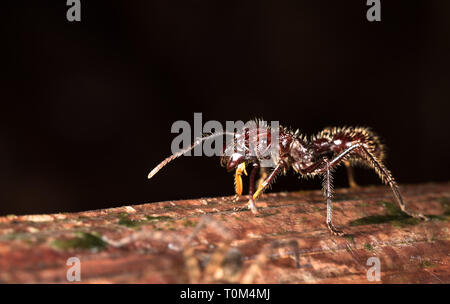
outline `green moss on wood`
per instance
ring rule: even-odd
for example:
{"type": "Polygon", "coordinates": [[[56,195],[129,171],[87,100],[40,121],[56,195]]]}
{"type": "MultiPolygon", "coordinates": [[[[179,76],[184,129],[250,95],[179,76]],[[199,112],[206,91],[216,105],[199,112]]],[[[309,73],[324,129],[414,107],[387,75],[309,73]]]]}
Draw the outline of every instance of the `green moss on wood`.
{"type": "Polygon", "coordinates": [[[374,251],[374,249],[372,245],[368,243],[367,243],[363,245],[365,246],[364,247],[367,251],[372,252],[374,251]]]}
{"type": "Polygon", "coordinates": [[[118,224],[121,225],[132,228],[138,227],[143,224],[143,222],[139,220],[134,220],[130,219],[128,215],[126,213],[123,213],[119,214],[119,219],[118,224]]]}
{"type": "Polygon", "coordinates": [[[349,241],[353,243],[354,243],[354,236],[352,235],[345,234],[343,237],[349,241]]]}
{"type": "Polygon", "coordinates": [[[140,220],[136,220],[130,219],[128,214],[126,213],[120,213],[119,215],[119,219],[118,224],[121,225],[131,228],[135,228],[140,226],[154,222],[161,221],[168,221],[173,219],[169,216],[146,216],[145,219],[140,220]]]}
{"type": "Polygon", "coordinates": [[[423,261],[420,265],[421,268],[432,268],[436,267],[436,264],[435,264],[430,261],[424,260],[426,261],[423,261]]]}
{"type": "Polygon", "coordinates": [[[195,227],[197,224],[197,222],[189,220],[185,220],[183,223],[183,226],[186,227],[195,227]]]}
{"type": "Polygon", "coordinates": [[[98,234],[94,232],[90,233],[86,232],[77,232],[76,237],[69,239],[59,240],[55,240],[50,245],[56,249],[64,251],[77,249],[86,250],[99,251],[104,249],[108,245],[101,238],[98,234]]]}

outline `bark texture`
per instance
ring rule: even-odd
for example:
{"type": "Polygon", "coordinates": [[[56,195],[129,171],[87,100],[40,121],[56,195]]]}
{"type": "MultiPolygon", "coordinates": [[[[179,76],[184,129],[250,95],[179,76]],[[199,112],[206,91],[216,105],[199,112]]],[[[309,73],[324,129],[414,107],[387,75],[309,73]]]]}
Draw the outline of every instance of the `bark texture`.
{"type": "Polygon", "coordinates": [[[337,189],[334,199],[333,217],[335,225],[346,233],[345,237],[332,236],[325,225],[326,205],[322,191],[307,191],[264,194],[257,203],[261,214],[256,216],[246,209],[246,201],[232,202],[232,197],[220,197],[144,204],[84,212],[0,217],[0,283],[67,283],[67,271],[74,265],[66,265],[70,257],[80,258],[81,283],[183,283],[214,282],[267,283],[450,283],[450,183],[431,184],[401,186],[408,208],[430,215],[431,221],[424,222],[405,216],[395,204],[389,188],[381,186],[352,189],[337,189]],[[375,264],[367,262],[370,257],[377,257],[380,262],[380,281],[368,281],[367,272],[375,264]],[[193,236],[199,222],[207,224],[193,236]]]}

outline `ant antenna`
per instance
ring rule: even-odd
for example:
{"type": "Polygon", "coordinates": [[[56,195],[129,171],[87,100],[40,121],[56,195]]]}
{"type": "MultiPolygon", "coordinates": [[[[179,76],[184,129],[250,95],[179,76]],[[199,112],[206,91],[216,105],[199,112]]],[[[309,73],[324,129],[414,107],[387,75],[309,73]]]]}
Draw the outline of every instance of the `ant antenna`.
{"type": "Polygon", "coordinates": [[[168,157],[160,163],[149,173],[148,178],[149,180],[166,165],[173,160],[179,157],[195,148],[197,146],[201,144],[206,140],[220,136],[226,135],[230,135],[234,136],[236,134],[229,132],[218,132],[216,133],[201,137],[194,141],[194,143],[190,146],[168,157]]]}

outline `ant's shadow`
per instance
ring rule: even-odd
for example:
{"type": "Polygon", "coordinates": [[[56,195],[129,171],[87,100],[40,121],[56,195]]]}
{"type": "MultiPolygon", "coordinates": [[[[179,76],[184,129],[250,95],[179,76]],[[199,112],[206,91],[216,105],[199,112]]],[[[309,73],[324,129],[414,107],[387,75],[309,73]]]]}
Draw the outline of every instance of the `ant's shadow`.
{"type": "MultiPolygon", "coordinates": [[[[402,227],[416,225],[423,221],[421,220],[410,216],[401,211],[397,206],[392,203],[388,202],[382,202],[383,205],[387,212],[387,214],[381,215],[375,215],[364,217],[351,221],[348,225],[352,226],[373,225],[386,223],[390,223],[397,227],[402,227]]],[[[450,208],[445,208],[444,214],[440,215],[425,215],[431,220],[436,221],[448,221],[450,214],[450,208]]]]}

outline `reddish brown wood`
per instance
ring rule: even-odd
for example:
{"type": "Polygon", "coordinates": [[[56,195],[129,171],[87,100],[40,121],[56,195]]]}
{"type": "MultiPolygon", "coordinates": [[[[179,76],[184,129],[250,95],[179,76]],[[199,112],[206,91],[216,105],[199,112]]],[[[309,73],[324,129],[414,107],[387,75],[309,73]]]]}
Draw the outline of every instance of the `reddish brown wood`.
{"type": "Polygon", "coordinates": [[[232,203],[230,197],[223,197],[144,204],[126,207],[75,213],[0,217],[0,283],[66,283],[67,259],[73,255],[81,259],[81,281],[85,283],[189,283],[195,279],[195,268],[189,267],[192,260],[206,266],[212,254],[219,252],[218,247],[229,245],[242,258],[218,266],[211,275],[200,269],[200,282],[235,282],[276,283],[370,283],[366,277],[368,257],[376,256],[381,260],[381,283],[450,283],[450,183],[402,186],[402,191],[410,209],[437,216],[427,222],[417,222],[397,216],[390,190],[386,187],[366,187],[359,189],[338,189],[335,198],[335,223],[347,233],[346,237],[331,236],[325,225],[326,208],[321,191],[306,191],[266,194],[258,201],[258,206],[263,207],[262,214],[256,217],[245,209],[246,201],[232,203]],[[224,232],[209,226],[202,230],[189,244],[193,252],[190,260],[186,259],[189,250],[179,251],[172,249],[188,237],[200,219],[206,214],[210,215],[216,224],[230,232],[232,238],[227,242],[224,232]],[[145,230],[144,237],[119,248],[108,245],[95,249],[96,242],[103,236],[116,240],[145,230]],[[270,248],[274,241],[293,241],[298,245],[300,267],[297,268],[292,247],[270,248]],[[94,235],[91,241],[78,235],[80,231],[94,235]],[[378,220],[382,223],[367,223],[378,220]]]}

